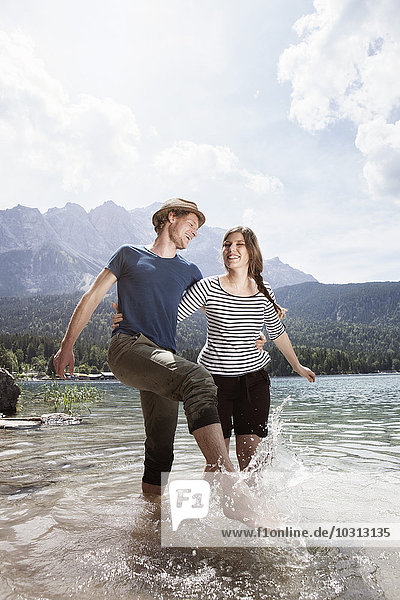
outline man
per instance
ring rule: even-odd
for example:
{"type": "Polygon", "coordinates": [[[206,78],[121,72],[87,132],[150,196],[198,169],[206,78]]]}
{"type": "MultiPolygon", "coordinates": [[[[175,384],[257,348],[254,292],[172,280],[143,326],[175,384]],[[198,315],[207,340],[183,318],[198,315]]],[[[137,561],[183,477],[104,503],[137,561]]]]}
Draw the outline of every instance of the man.
{"type": "Polygon", "coordinates": [[[175,355],[176,320],[178,303],[185,289],[202,277],[197,267],[176,253],[177,249],[185,249],[206,220],[195,203],[177,198],[166,202],[151,218],[158,237],[148,246],[123,246],[117,250],[88,291],[82,297],[74,311],[60,348],[53,359],[56,373],[64,379],[67,365],[72,375],[74,364],[73,345],[98,305],[113,284],[118,281],[118,305],[125,318],[113,333],[109,350],[109,366],[121,383],[140,389],[146,430],[145,467],[142,484],[143,494],[161,494],[161,471],[170,472],[173,458],[173,448],[162,444],[163,432],[172,431],[165,437],[169,440],[174,438],[178,401],[183,402],[189,428],[205,457],[208,470],[222,469],[230,472],[234,470],[225,446],[216,406],[216,389],[212,376],[201,366],[175,355]]]}

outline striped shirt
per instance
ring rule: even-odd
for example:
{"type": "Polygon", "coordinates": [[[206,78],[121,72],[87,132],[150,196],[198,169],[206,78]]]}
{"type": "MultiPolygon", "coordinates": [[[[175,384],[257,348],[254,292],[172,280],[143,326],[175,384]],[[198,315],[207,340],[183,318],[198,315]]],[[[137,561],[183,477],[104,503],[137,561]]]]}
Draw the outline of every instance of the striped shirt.
{"type": "MultiPolygon", "coordinates": [[[[197,362],[205,366],[210,373],[229,376],[236,376],[256,371],[262,368],[271,360],[267,351],[259,352],[254,343],[265,325],[271,341],[279,336],[286,330],[278,316],[271,302],[261,292],[249,297],[243,297],[230,294],[222,288],[218,276],[213,276],[201,280],[190,287],[183,296],[178,307],[178,322],[192,314],[201,307],[204,307],[207,319],[207,340],[199,355],[197,362]]],[[[269,285],[265,285],[271,296],[275,301],[275,296],[269,285]]]]}

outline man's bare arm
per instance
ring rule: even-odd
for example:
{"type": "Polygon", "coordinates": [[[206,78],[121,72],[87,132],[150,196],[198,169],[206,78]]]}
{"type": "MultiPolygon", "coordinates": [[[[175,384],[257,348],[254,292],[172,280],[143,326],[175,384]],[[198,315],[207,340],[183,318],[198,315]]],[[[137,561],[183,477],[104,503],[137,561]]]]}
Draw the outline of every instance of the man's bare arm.
{"type": "Polygon", "coordinates": [[[105,268],[100,273],[88,291],[83,295],[75,309],[60,347],[53,360],[57,375],[65,379],[64,369],[69,365],[69,371],[71,375],[73,374],[74,362],[73,346],[78,337],[102,299],[117,279],[110,269],[105,268]]]}

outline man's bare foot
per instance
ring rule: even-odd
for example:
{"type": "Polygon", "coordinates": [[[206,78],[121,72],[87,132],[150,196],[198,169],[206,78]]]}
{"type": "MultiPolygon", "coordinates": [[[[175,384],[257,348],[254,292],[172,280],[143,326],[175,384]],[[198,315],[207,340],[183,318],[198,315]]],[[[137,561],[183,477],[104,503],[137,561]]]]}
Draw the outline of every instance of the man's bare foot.
{"type": "Polygon", "coordinates": [[[261,527],[270,529],[278,526],[278,520],[267,514],[267,508],[254,495],[238,473],[227,473],[215,472],[213,473],[205,473],[203,476],[211,483],[220,483],[220,492],[223,512],[226,517],[240,522],[251,528],[261,527]]]}

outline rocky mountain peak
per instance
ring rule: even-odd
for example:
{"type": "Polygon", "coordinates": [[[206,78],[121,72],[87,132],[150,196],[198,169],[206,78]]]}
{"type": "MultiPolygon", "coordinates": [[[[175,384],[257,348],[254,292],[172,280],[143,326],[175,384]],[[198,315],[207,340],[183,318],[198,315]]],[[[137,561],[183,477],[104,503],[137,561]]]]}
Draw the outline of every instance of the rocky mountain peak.
{"type": "Polygon", "coordinates": [[[54,233],[45,221],[44,217],[38,209],[21,205],[18,205],[14,207],[0,212],[0,252],[5,252],[10,250],[29,249],[36,248],[54,238],[54,233]]]}
{"type": "Polygon", "coordinates": [[[68,202],[61,208],[57,207],[51,208],[44,214],[47,216],[51,216],[59,214],[67,214],[78,215],[82,216],[87,215],[86,210],[80,205],[76,203],[68,202]]]}
{"type": "Polygon", "coordinates": [[[117,204],[111,200],[109,200],[95,208],[90,210],[89,215],[90,217],[94,216],[98,217],[100,216],[113,215],[117,213],[123,213],[127,212],[125,208],[117,204]]]}
{"type": "MultiPolygon", "coordinates": [[[[62,208],[51,208],[43,216],[38,209],[18,205],[11,209],[0,211],[0,295],[5,296],[30,294],[34,291],[38,293],[62,293],[85,289],[116,249],[124,244],[147,244],[155,237],[150,217],[163,203],[155,202],[145,207],[128,210],[110,200],[87,212],[78,204],[69,202],[62,208]]],[[[205,225],[199,231],[199,236],[184,253],[185,257],[197,264],[205,277],[222,272],[221,245],[224,229],[205,225]]],[[[278,257],[264,261],[264,277],[274,288],[306,281],[316,281],[313,277],[283,263],[278,257]]]]}

